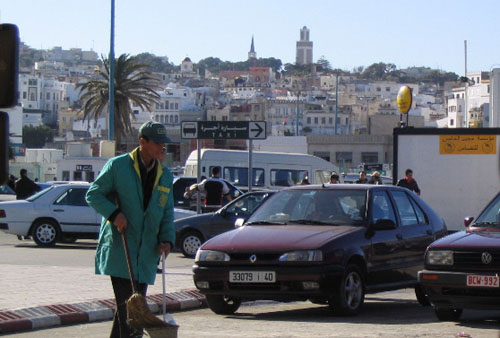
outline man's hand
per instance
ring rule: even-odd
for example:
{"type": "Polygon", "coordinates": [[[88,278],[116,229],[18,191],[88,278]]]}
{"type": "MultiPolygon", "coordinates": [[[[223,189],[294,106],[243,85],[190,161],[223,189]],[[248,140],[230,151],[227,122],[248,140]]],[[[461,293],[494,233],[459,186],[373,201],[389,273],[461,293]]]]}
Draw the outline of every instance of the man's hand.
{"type": "Polygon", "coordinates": [[[165,257],[167,257],[169,254],[172,248],[171,243],[167,242],[160,242],[157,247],[157,250],[159,254],[165,253],[165,257]]]}
{"type": "Polygon", "coordinates": [[[128,224],[128,222],[125,216],[121,211],[115,218],[114,222],[113,223],[117,228],[120,233],[123,233],[125,230],[128,224]]]}

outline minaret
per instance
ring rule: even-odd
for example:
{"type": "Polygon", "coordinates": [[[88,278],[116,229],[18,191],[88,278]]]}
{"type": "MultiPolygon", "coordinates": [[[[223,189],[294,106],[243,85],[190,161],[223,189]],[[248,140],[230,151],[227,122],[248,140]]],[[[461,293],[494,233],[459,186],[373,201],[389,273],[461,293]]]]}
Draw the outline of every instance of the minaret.
{"type": "Polygon", "coordinates": [[[254,38],[252,35],[251,46],[250,51],[248,53],[248,57],[249,61],[251,59],[256,59],[257,57],[257,55],[255,51],[254,42],[254,38]]]}
{"type": "Polygon", "coordinates": [[[309,30],[305,25],[300,31],[300,41],[297,41],[296,46],[296,64],[300,65],[311,64],[313,63],[313,42],[309,40],[309,30]]]}

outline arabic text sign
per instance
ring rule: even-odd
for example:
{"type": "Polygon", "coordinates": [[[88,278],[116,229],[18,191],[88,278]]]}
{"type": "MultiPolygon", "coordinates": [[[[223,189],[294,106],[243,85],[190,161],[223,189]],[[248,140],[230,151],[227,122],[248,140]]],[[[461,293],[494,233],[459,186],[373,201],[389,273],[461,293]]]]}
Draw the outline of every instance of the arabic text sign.
{"type": "Polygon", "coordinates": [[[488,154],[492,155],[496,154],[496,146],[497,142],[496,135],[440,135],[440,154],[444,155],[451,154],[455,155],[460,154],[468,155],[473,154],[488,154]]]}
{"type": "Polygon", "coordinates": [[[264,139],[267,137],[266,130],[266,121],[183,121],[181,124],[181,131],[182,138],[207,139],[264,139]]]}

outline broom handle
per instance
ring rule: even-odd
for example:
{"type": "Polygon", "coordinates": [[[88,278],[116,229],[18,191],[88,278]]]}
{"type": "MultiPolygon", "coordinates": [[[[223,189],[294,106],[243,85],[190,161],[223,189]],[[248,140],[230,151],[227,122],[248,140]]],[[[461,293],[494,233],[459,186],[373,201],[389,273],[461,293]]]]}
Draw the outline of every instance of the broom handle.
{"type": "Polygon", "coordinates": [[[134,278],[133,272],[130,255],[126,238],[124,232],[122,232],[122,238],[126,256],[129,274],[132,287],[133,293],[137,293],[137,290],[134,281],[133,276],[134,278]]]}

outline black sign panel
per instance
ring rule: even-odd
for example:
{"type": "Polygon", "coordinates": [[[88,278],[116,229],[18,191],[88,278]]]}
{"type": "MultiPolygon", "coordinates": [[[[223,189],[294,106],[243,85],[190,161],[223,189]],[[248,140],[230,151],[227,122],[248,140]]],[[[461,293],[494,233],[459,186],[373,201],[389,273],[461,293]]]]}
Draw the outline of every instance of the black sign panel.
{"type": "Polygon", "coordinates": [[[193,139],[266,139],[267,135],[266,130],[266,121],[183,121],[181,124],[181,134],[182,138],[193,139]]]}
{"type": "Polygon", "coordinates": [[[84,165],[76,165],[76,171],[92,171],[92,165],[82,164],[84,165]]]}

